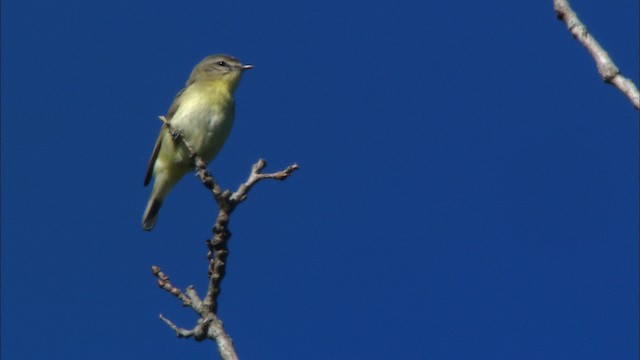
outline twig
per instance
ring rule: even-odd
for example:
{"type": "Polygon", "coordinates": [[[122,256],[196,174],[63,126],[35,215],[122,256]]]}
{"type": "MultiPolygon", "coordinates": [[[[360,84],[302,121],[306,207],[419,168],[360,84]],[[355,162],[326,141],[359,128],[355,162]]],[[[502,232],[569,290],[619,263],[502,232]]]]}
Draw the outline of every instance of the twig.
{"type": "MultiPolygon", "coordinates": [[[[156,277],[158,286],[181,300],[182,300],[183,306],[187,306],[192,307],[194,306],[192,299],[188,296],[183,293],[179,288],[173,286],[170,281],[168,276],[165,275],[158,266],[151,266],[152,274],[156,277]]],[[[199,297],[195,302],[200,302],[199,297]]]]}
{"type": "Polygon", "coordinates": [[[279,172],[267,174],[260,173],[266,165],[266,161],[262,159],[252,166],[252,170],[248,179],[233,193],[229,190],[222,191],[210,172],[206,168],[206,164],[180,132],[172,128],[164,116],[160,116],[165,128],[176,142],[180,141],[187,149],[196,169],[196,173],[202,182],[212,193],[220,209],[214,226],[212,239],[206,240],[209,261],[208,276],[209,282],[207,292],[204,299],[200,298],[193,286],[188,286],[184,292],[172,285],[167,275],[163,273],[158,266],[152,266],[152,273],[156,277],[158,286],[182,301],[183,306],[192,308],[200,317],[195,327],[190,330],[179,327],[161,314],[159,318],[175,331],[178,337],[187,338],[193,337],[196,341],[201,341],[207,338],[216,341],[222,360],[238,360],[231,338],[224,330],[222,321],[217,317],[218,304],[217,300],[220,293],[220,286],[226,272],[226,261],[228,254],[228,242],[231,236],[228,226],[230,216],[237,205],[246,199],[251,188],[260,181],[266,179],[285,180],[298,168],[298,164],[294,164],[279,172]]]}
{"type": "Polygon", "coordinates": [[[261,174],[260,172],[267,164],[264,159],[259,159],[257,163],[253,165],[251,174],[246,182],[240,185],[238,189],[231,195],[230,199],[234,204],[235,206],[246,199],[248,193],[255,184],[264,179],[270,179],[283,180],[290,176],[293,172],[298,169],[298,165],[294,164],[279,172],[268,174],[261,174]]]}
{"type": "Polygon", "coordinates": [[[640,109],[640,94],[635,84],[629,79],[621,75],[619,70],[608,54],[588,31],[585,25],[579,19],[577,15],[570,7],[568,0],[553,0],[554,8],[557,18],[565,22],[569,31],[589,52],[595,61],[599,72],[603,80],[619,89],[623,94],[627,96],[636,109],[640,109]]]}
{"type": "Polygon", "coordinates": [[[195,330],[188,330],[178,327],[171,321],[165,317],[161,314],[160,313],[159,318],[166,323],[169,327],[175,331],[177,336],[181,338],[189,338],[195,335],[195,330]]]}

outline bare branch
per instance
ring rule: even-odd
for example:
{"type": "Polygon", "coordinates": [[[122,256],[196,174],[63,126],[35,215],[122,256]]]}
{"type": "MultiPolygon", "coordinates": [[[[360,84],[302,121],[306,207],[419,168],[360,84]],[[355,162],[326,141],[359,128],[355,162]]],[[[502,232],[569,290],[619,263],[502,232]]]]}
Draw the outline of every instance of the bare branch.
{"type": "Polygon", "coordinates": [[[571,33],[589,52],[595,61],[599,72],[603,80],[619,89],[624,94],[628,97],[636,109],[640,109],[640,94],[635,84],[629,79],[621,75],[619,70],[608,54],[588,31],[585,25],[579,19],[574,11],[570,7],[568,0],[554,0],[554,9],[558,18],[566,23],[568,29],[571,33]]]}
{"type": "Polygon", "coordinates": [[[266,161],[261,159],[253,166],[249,178],[233,193],[229,190],[222,191],[210,172],[206,168],[206,164],[180,132],[172,128],[164,116],[160,116],[165,128],[169,133],[174,142],[180,141],[190,153],[190,157],[196,169],[196,173],[202,182],[212,193],[218,205],[219,210],[213,230],[213,237],[207,240],[209,266],[208,271],[208,288],[204,300],[200,298],[193,286],[188,286],[184,292],[171,284],[168,276],[164,274],[158,266],[152,266],[152,273],[156,277],[159,287],[181,300],[184,306],[190,307],[199,314],[200,319],[192,330],[182,329],[161,314],[159,318],[175,331],[178,337],[187,338],[193,337],[196,341],[201,341],[207,338],[216,341],[220,355],[225,360],[238,360],[237,355],[230,337],[224,330],[222,321],[217,317],[218,304],[217,300],[220,293],[220,286],[226,272],[226,261],[228,254],[228,242],[231,236],[228,226],[230,215],[238,204],[245,200],[252,187],[260,181],[266,179],[285,180],[298,168],[298,164],[294,164],[279,172],[268,174],[261,174],[262,169],[266,166],[266,161]]]}
{"type": "Polygon", "coordinates": [[[266,160],[260,159],[257,163],[253,165],[251,173],[247,181],[239,186],[238,190],[232,194],[227,189],[216,196],[219,207],[219,212],[213,229],[214,237],[206,242],[209,249],[208,256],[210,262],[209,269],[209,276],[210,282],[207,294],[203,302],[205,307],[209,308],[213,313],[217,313],[217,298],[220,292],[220,285],[226,272],[226,261],[228,254],[228,249],[227,244],[231,236],[228,226],[229,219],[232,212],[239,203],[245,200],[252,187],[261,180],[268,179],[284,180],[291,175],[294,171],[298,169],[298,165],[294,164],[281,171],[270,174],[261,174],[260,172],[266,165],[266,160]]]}

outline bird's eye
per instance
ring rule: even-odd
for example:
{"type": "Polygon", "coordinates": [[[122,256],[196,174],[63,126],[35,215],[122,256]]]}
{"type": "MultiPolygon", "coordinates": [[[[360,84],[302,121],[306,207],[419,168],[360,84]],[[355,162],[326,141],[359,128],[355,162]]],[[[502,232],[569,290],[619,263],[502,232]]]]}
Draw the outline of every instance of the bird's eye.
{"type": "Polygon", "coordinates": [[[220,61],[219,60],[218,65],[225,67],[227,66],[227,63],[224,61],[220,61]]]}

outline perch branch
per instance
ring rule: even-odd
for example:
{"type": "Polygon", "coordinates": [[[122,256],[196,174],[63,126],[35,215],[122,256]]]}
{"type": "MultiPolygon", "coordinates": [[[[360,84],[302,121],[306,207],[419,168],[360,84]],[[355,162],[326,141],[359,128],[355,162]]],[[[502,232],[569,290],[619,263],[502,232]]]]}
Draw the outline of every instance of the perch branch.
{"type": "Polygon", "coordinates": [[[190,330],[179,327],[161,314],[159,318],[175,331],[177,336],[183,338],[193,337],[196,341],[201,341],[207,338],[216,341],[222,359],[227,360],[238,359],[231,339],[224,329],[222,321],[217,317],[218,303],[218,297],[220,293],[220,286],[226,272],[226,261],[228,254],[228,242],[231,236],[228,225],[231,214],[238,204],[246,199],[251,188],[260,181],[266,179],[285,180],[298,168],[298,164],[294,164],[281,171],[266,174],[260,173],[267,165],[265,160],[261,159],[254,165],[248,179],[233,193],[229,190],[222,190],[206,167],[206,164],[180,132],[172,127],[164,116],[159,116],[160,120],[164,123],[163,127],[167,130],[174,141],[182,143],[189,152],[191,160],[196,170],[196,174],[207,189],[211,191],[218,205],[219,209],[215,224],[212,230],[214,236],[206,241],[208,252],[207,256],[209,261],[208,272],[208,288],[204,300],[200,298],[193,286],[188,286],[184,292],[170,283],[168,276],[162,272],[158,266],[152,266],[152,273],[156,277],[158,286],[182,301],[183,306],[191,307],[200,317],[195,327],[190,330]]]}

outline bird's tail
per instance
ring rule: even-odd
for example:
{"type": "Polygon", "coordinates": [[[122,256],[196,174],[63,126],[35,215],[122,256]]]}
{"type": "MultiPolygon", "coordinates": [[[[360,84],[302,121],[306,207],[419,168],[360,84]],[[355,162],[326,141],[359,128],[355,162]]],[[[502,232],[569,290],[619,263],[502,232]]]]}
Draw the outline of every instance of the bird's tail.
{"type": "Polygon", "coordinates": [[[142,226],[144,230],[148,231],[152,230],[156,223],[160,208],[162,204],[162,201],[157,199],[153,194],[150,198],[142,219],[142,226]]]}

